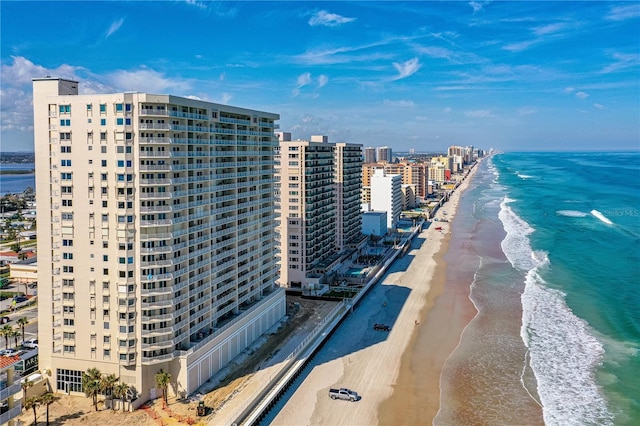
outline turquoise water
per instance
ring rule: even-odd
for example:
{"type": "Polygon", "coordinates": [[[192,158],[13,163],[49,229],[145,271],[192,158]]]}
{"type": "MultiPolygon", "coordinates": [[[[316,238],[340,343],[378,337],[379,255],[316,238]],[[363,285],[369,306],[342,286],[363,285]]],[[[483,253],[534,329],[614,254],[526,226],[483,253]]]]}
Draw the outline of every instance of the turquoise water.
{"type": "Polygon", "coordinates": [[[462,195],[458,211],[452,225],[452,238],[447,256],[447,286],[467,291],[478,313],[464,329],[458,346],[446,362],[441,377],[441,406],[434,423],[438,425],[467,424],[640,425],[640,153],[507,153],[495,155],[482,161],[468,188],[462,195]]]}
{"type": "Polygon", "coordinates": [[[510,263],[524,278],[521,336],[527,347],[546,424],[640,424],[640,153],[507,153],[494,156],[489,165],[496,177],[494,183],[503,194],[499,216],[507,235],[500,245],[510,263]]]}

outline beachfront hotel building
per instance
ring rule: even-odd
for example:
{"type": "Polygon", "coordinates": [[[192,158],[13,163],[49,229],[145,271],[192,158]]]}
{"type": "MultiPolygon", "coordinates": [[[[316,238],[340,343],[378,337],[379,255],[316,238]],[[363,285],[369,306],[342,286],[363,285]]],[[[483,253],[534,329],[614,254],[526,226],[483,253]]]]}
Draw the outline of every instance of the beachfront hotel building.
{"type": "Polygon", "coordinates": [[[376,153],[377,161],[380,162],[385,162],[390,163],[393,161],[392,148],[391,148],[387,146],[382,146],[384,147],[380,147],[376,148],[376,153]]]}
{"type": "Polygon", "coordinates": [[[357,247],[367,240],[361,235],[360,193],[362,156],[361,145],[345,143],[329,143],[327,136],[317,135],[311,136],[310,140],[291,140],[291,133],[277,132],[280,141],[276,156],[276,171],[279,224],[278,231],[280,242],[280,285],[293,290],[305,291],[327,283],[327,277],[341,266],[346,250],[357,247]]]}
{"type": "Polygon", "coordinates": [[[447,171],[451,174],[452,164],[452,159],[447,156],[439,156],[437,157],[433,157],[431,158],[428,170],[428,179],[435,182],[442,183],[447,180],[447,171]]]}
{"type": "Polygon", "coordinates": [[[371,201],[370,206],[372,211],[383,211],[387,212],[387,228],[392,230],[396,229],[397,225],[402,209],[403,200],[402,187],[402,179],[401,175],[393,174],[389,174],[383,169],[376,169],[371,179],[371,201]]]}
{"type": "Polygon", "coordinates": [[[415,195],[423,199],[427,197],[428,193],[428,186],[429,166],[425,163],[416,163],[404,161],[397,163],[375,163],[363,164],[362,169],[362,180],[361,203],[366,204],[371,204],[371,178],[377,169],[382,169],[388,174],[397,174],[401,175],[403,185],[415,185],[415,195]]]}
{"type": "Polygon", "coordinates": [[[82,393],[82,373],[95,366],[104,374],[114,374],[134,389],[134,408],[156,395],[155,375],[161,368],[171,374],[170,394],[188,396],[286,314],[285,291],[277,286],[274,178],[274,155],[277,114],[217,104],[175,96],[133,92],[80,95],[77,81],[46,77],[33,80],[33,92],[38,238],[39,362],[54,391],[82,393]]]}
{"type": "Polygon", "coordinates": [[[375,163],[377,162],[376,148],[372,147],[366,147],[368,148],[364,148],[364,164],[375,163]]]}

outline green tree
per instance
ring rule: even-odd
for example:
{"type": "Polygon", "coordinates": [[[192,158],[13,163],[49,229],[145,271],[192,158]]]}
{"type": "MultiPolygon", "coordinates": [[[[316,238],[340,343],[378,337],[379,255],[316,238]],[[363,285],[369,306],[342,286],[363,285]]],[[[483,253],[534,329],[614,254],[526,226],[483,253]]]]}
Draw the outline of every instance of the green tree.
{"type": "Polygon", "coordinates": [[[37,397],[31,397],[26,400],[24,406],[26,410],[31,409],[29,408],[33,409],[34,417],[34,425],[38,426],[37,425],[37,416],[36,409],[40,404],[40,399],[37,397]]]}
{"type": "Polygon", "coordinates": [[[43,394],[39,399],[40,404],[46,406],[46,425],[48,426],[50,424],[49,419],[49,406],[60,399],[61,398],[55,395],[51,392],[46,392],[48,393],[43,394]]]}
{"type": "Polygon", "coordinates": [[[18,345],[18,339],[21,334],[18,330],[12,330],[10,337],[14,338],[14,343],[16,348],[18,345]]]}
{"type": "Polygon", "coordinates": [[[21,252],[22,248],[19,242],[15,242],[17,243],[11,244],[10,249],[12,251],[18,254],[21,252]]]}
{"type": "Polygon", "coordinates": [[[92,403],[96,412],[97,411],[98,397],[101,390],[101,375],[100,371],[96,368],[89,368],[86,373],[83,373],[82,378],[82,384],[85,395],[89,398],[92,398],[92,403]]]}
{"type": "MultiPolygon", "coordinates": [[[[23,394],[23,401],[25,401],[27,400],[26,396],[27,394],[27,390],[34,385],[34,382],[27,379],[25,379],[21,382],[21,386],[23,394]]],[[[22,407],[25,408],[27,407],[22,407]]]]}
{"type": "Polygon", "coordinates": [[[126,383],[122,382],[118,382],[114,387],[114,397],[121,400],[122,404],[122,410],[124,413],[125,409],[125,404],[127,396],[127,394],[129,390],[129,385],[126,383]]]}
{"type": "Polygon", "coordinates": [[[162,389],[164,402],[168,405],[168,399],[167,392],[168,386],[171,380],[171,375],[167,372],[162,369],[155,375],[156,386],[161,389],[162,389]]]}
{"type": "Polygon", "coordinates": [[[25,338],[25,328],[29,323],[29,321],[27,317],[21,317],[17,322],[18,326],[21,328],[22,340],[24,344],[25,338]]]}
{"type": "Polygon", "coordinates": [[[0,329],[0,335],[2,335],[5,339],[5,348],[9,349],[8,348],[8,342],[12,332],[13,332],[13,328],[11,325],[7,324],[0,329]]]}
{"type": "Polygon", "coordinates": [[[118,381],[118,377],[114,374],[110,374],[101,378],[100,385],[101,390],[105,395],[107,397],[111,399],[112,410],[113,408],[113,391],[114,387],[118,381]]]}

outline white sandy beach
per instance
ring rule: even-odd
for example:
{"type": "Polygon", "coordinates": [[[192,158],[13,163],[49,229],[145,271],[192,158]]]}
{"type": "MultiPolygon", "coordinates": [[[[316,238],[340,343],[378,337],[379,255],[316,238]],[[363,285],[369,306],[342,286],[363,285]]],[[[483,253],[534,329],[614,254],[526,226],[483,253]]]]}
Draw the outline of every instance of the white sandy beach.
{"type": "MultiPolygon", "coordinates": [[[[410,359],[405,357],[411,351],[419,329],[425,326],[423,320],[444,286],[444,265],[438,265],[437,258],[446,252],[450,225],[446,222],[434,222],[415,239],[409,252],[393,264],[384,280],[369,293],[364,300],[344,322],[312,362],[312,370],[271,423],[278,425],[339,425],[416,424],[411,415],[402,411],[414,409],[405,404],[414,390],[407,387],[403,376],[410,373],[410,359]],[[356,403],[332,400],[327,396],[328,389],[334,387],[348,387],[358,392],[362,398],[356,403]],[[393,326],[389,333],[372,330],[372,323],[384,322],[393,326]]],[[[418,424],[430,424],[437,411],[439,396],[439,377],[443,362],[458,342],[459,334],[456,327],[450,332],[450,322],[458,322],[461,330],[468,319],[468,307],[451,306],[450,316],[435,320],[436,335],[445,342],[425,355],[424,361],[433,365],[433,376],[427,379],[426,388],[429,395],[421,395],[421,400],[428,399],[432,418],[421,418],[418,424]]],[[[476,167],[452,195],[448,203],[435,216],[452,220],[456,213],[460,197],[475,172],[476,167]]]]}

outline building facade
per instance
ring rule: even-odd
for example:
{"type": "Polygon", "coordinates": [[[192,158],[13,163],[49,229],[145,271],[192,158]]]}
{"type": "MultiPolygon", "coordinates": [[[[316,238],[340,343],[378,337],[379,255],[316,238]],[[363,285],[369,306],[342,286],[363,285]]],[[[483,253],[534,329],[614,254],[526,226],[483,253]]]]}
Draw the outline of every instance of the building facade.
{"type": "Polygon", "coordinates": [[[172,375],[171,392],[188,396],[286,314],[284,291],[277,286],[273,148],[278,145],[273,131],[279,115],[167,95],[128,93],[79,95],[78,82],[47,77],[33,80],[33,91],[38,235],[39,345],[40,367],[49,372],[53,391],[82,392],[81,373],[92,367],[117,376],[134,389],[134,407],[155,396],[155,375],[161,368],[172,375]]]}
{"type": "Polygon", "coordinates": [[[364,149],[364,164],[375,163],[377,162],[376,148],[372,147],[368,147],[364,149]]]}
{"type": "Polygon", "coordinates": [[[401,185],[402,185],[402,177],[398,175],[387,174],[384,169],[377,169],[371,178],[371,210],[376,211],[383,211],[387,212],[387,227],[390,229],[396,229],[397,225],[402,209],[403,197],[401,185]]]}
{"type": "Polygon", "coordinates": [[[281,140],[276,156],[276,172],[279,188],[277,188],[279,223],[278,233],[280,241],[280,273],[279,284],[294,289],[302,289],[309,274],[313,274],[316,267],[320,262],[333,258],[338,251],[337,230],[335,225],[336,199],[334,180],[335,172],[333,146],[323,141],[281,140]]]}
{"type": "Polygon", "coordinates": [[[355,248],[361,243],[361,223],[362,217],[360,209],[360,204],[362,181],[362,145],[340,142],[335,144],[334,149],[336,197],[336,211],[337,242],[339,250],[343,251],[351,248],[355,248]]]}
{"type": "Polygon", "coordinates": [[[285,133],[280,133],[280,144],[276,157],[277,194],[278,200],[280,251],[280,284],[291,289],[307,289],[309,285],[322,284],[326,276],[339,266],[342,255],[345,251],[356,247],[362,242],[360,200],[362,157],[362,145],[343,143],[329,143],[326,136],[312,136],[310,141],[300,140],[291,141],[285,133]]]}
{"type": "Polygon", "coordinates": [[[387,146],[382,146],[384,147],[378,147],[376,150],[377,161],[380,162],[384,162],[391,163],[393,160],[392,148],[387,146]]]}

